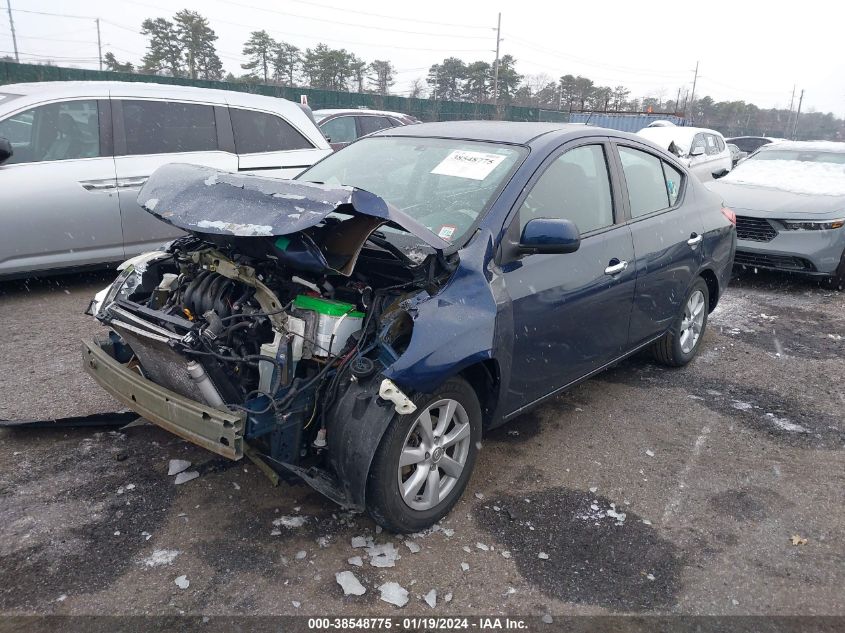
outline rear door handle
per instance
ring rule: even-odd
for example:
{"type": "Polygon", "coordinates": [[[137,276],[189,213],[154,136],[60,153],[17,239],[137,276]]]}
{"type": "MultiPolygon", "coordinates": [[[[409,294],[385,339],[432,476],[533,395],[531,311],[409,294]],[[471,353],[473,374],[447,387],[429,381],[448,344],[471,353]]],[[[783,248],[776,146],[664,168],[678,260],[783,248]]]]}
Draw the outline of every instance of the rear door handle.
{"type": "Polygon", "coordinates": [[[693,233],[690,238],[690,239],[687,240],[687,244],[691,246],[695,246],[702,242],[704,236],[693,233]]]}
{"type": "Polygon", "coordinates": [[[620,261],[616,264],[610,265],[605,269],[604,273],[608,275],[615,275],[624,271],[628,266],[628,261],[620,261]]]}

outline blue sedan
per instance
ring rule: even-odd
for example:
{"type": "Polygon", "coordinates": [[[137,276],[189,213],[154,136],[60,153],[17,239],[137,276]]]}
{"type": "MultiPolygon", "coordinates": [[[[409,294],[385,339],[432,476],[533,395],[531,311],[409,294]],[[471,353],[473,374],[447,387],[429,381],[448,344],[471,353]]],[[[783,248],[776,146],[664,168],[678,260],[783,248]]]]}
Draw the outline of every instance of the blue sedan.
{"type": "Polygon", "coordinates": [[[161,167],[142,189],[138,200],[151,214],[189,233],[160,251],[126,262],[118,280],[94,299],[89,311],[112,330],[108,341],[85,344],[86,370],[113,395],[155,423],[216,453],[238,460],[248,451],[280,473],[302,479],[344,506],[367,510],[379,524],[398,532],[416,532],[445,516],[466,489],[483,433],[638,351],[650,347],[657,361],[675,367],[688,363],[699,349],[709,316],[728,284],[736,245],[735,216],[671,155],[635,135],[590,127],[547,123],[453,122],[393,128],[362,139],[311,167],[293,182],[224,173],[185,164],[161,167]]]}

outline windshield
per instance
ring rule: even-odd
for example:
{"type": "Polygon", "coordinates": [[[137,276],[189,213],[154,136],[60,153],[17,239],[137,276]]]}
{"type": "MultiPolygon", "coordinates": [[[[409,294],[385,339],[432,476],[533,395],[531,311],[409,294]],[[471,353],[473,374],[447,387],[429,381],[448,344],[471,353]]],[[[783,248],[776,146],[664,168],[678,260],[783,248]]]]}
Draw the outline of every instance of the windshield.
{"type": "Polygon", "coordinates": [[[301,175],[299,179],[331,185],[348,185],[369,191],[418,221],[446,241],[455,242],[465,234],[483,212],[510,175],[527,153],[526,148],[507,145],[449,139],[398,137],[376,137],[361,140],[330,156],[301,175]]]}
{"type": "Polygon", "coordinates": [[[835,152],[813,151],[790,149],[773,149],[759,152],[750,158],[753,160],[772,160],[789,161],[812,162],[840,164],[845,164],[845,152],[835,152]]]}

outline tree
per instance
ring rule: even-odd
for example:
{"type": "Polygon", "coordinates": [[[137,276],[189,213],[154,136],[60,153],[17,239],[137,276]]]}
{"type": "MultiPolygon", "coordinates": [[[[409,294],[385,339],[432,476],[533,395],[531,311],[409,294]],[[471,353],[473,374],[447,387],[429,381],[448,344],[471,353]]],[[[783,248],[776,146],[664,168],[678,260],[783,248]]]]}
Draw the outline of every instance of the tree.
{"type": "Polygon", "coordinates": [[[301,63],[301,52],[299,48],[291,44],[283,42],[278,42],[274,51],[274,55],[272,60],[273,70],[273,78],[284,85],[293,86],[295,75],[301,63]]]}
{"type": "Polygon", "coordinates": [[[466,76],[466,66],[463,61],[458,58],[452,57],[444,59],[442,63],[432,65],[429,71],[427,82],[433,89],[435,99],[448,100],[460,100],[462,89],[462,82],[466,76]]]}
{"type": "Polygon", "coordinates": [[[499,62],[498,77],[498,95],[494,95],[501,101],[506,103],[511,101],[522,80],[522,75],[518,74],[516,70],[516,60],[513,56],[506,54],[500,58],[499,62]]]}
{"type": "Polygon", "coordinates": [[[594,89],[594,85],[593,81],[580,75],[574,78],[574,88],[576,101],[579,103],[580,110],[584,110],[588,99],[590,98],[594,89]]]}
{"type": "Polygon", "coordinates": [[[463,86],[463,96],[468,99],[476,103],[482,103],[486,101],[490,95],[491,81],[491,64],[483,61],[478,61],[470,63],[466,66],[465,75],[465,82],[463,86]]]}
{"type": "Polygon", "coordinates": [[[135,71],[134,64],[130,62],[122,63],[118,61],[112,52],[106,52],[103,58],[107,71],[134,73],[135,71]]]}
{"type": "Polygon", "coordinates": [[[306,49],[302,62],[302,69],[310,87],[334,90],[346,90],[348,81],[354,74],[352,63],[356,59],[344,49],[331,49],[327,45],[320,43],[313,49],[306,49]]]}
{"type": "Polygon", "coordinates": [[[370,75],[368,81],[376,92],[381,95],[387,95],[390,88],[395,82],[395,75],[396,69],[390,61],[384,60],[375,60],[369,65],[370,75]]]}
{"type": "Polygon", "coordinates": [[[364,92],[364,84],[368,67],[367,62],[353,54],[348,54],[348,62],[350,74],[355,80],[357,87],[357,92],[361,93],[364,92]]]}
{"type": "Polygon", "coordinates": [[[567,75],[561,76],[559,80],[560,92],[560,97],[561,103],[566,104],[568,111],[572,111],[577,99],[577,94],[576,77],[568,73],[567,75]]]}
{"type": "Polygon", "coordinates": [[[240,65],[243,69],[255,71],[260,70],[263,75],[264,83],[268,83],[270,74],[270,69],[278,43],[264,30],[252,32],[250,37],[243,47],[243,55],[249,58],[249,62],[240,65]]]}
{"type": "Polygon", "coordinates": [[[630,90],[620,84],[613,89],[611,97],[614,110],[620,111],[623,109],[624,105],[630,94],[630,90]]]}
{"type": "Polygon", "coordinates": [[[223,74],[222,63],[216,53],[214,42],[217,40],[217,36],[209,26],[207,19],[197,12],[185,10],[176,13],[174,17],[174,28],[185,59],[187,76],[192,79],[202,78],[208,80],[219,79],[223,74]]]}
{"type": "Polygon", "coordinates": [[[142,60],[142,71],[155,74],[165,72],[171,76],[176,77],[183,77],[183,60],[182,49],[173,22],[163,18],[156,18],[143,20],[141,33],[149,38],[148,50],[142,60]]]}
{"type": "Polygon", "coordinates": [[[421,98],[423,91],[423,86],[424,82],[422,78],[417,78],[412,81],[408,96],[410,98],[421,98]]]}

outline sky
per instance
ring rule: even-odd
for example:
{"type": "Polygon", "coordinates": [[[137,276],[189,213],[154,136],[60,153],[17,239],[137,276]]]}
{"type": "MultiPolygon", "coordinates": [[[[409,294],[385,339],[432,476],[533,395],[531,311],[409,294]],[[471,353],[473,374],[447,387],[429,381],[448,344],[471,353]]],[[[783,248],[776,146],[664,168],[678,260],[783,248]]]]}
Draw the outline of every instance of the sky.
{"type": "MultiPolygon", "coordinates": [[[[545,73],[553,80],[564,74],[584,75],[605,86],[626,85],[634,96],[674,99],[680,89],[691,89],[697,61],[700,67],[695,96],[709,95],[716,100],[743,100],[764,107],[789,107],[794,86],[796,108],[800,91],[805,89],[802,111],[823,111],[845,118],[845,57],[840,51],[845,4],[814,0],[789,5],[755,0],[716,0],[657,4],[611,0],[599,2],[543,2],[536,0],[428,0],[412,3],[381,0],[194,0],[82,0],[73,4],[63,0],[10,0],[22,62],[51,60],[58,65],[97,68],[97,36],[94,18],[101,18],[102,52],[111,51],[122,61],[139,62],[147,47],[139,26],[146,17],[170,17],[183,7],[203,13],[218,36],[217,49],[227,71],[242,75],[242,48],[251,31],[265,29],[275,38],[305,49],[321,42],[335,48],[344,48],[367,60],[389,59],[398,70],[393,94],[406,94],[415,78],[425,79],[429,66],[451,55],[469,61],[495,59],[497,13],[501,12],[501,54],[512,54],[517,60],[517,70],[524,75],[545,73]],[[48,13],[82,17],[59,17],[48,13]]],[[[0,13],[0,56],[13,50],[6,6],[0,13]]]]}

